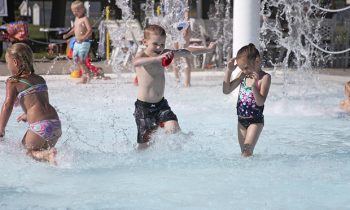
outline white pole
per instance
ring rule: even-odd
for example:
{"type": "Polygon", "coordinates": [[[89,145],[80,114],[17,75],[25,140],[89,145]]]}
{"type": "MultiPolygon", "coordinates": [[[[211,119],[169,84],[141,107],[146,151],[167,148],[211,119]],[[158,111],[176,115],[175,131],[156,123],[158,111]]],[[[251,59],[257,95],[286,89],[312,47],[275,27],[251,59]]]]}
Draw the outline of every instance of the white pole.
{"type": "Polygon", "coordinates": [[[251,43],[255,44],[259,51],[259,45],[260,23],[260,0],[234,0],[234,4],[233,33],[233,56],[235,57],[237,53],[240,48],[251,43]]]}
{"type": "Polygon", "coordinates": [[[85,1],[84,4],[85,9],[86,13],[86,16],[89,17],[90,17],[90,2],[89,1],[85,1]]]}
{"type": "Polygon", "coordinates": [[[29,4],[28,0],[26,0],[26,21],[28,21],[29,9],[29,4]]]}
{"type": "Polygon", "coordinates": [[[3,17],[8,16],[7,0],[0,0],[0,17],[3,17]]]}
{"type": "Polygon", "coordinates": [[[202,13],[202,0],[197,0],[196,2],[197,8],[196,9],[197,17],[198,19],[202,19],[203,18],[202,13]]]}

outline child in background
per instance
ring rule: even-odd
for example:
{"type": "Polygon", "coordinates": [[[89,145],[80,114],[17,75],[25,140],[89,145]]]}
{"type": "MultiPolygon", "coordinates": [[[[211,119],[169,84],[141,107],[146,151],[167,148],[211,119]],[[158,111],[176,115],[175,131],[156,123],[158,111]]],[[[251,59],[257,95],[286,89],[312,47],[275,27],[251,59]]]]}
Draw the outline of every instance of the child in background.
{"type": "Polygon", "coordinates": [[[9,23],[3,26],[7,30],[3,31],[6,33],[5,38],[13,44],[16,43],[20,43],[18,42],[29,44],[28,36],[29,34],[28,27],[28,23],[20,19],[16,22],[9,23]]]}
{"type": "MultiPolygon", "coordinates": [[[[189,14],[188,10],[186,10],[185,15],[185,21],[179,23],[177,27],[177,28],[180,32],[184,40],[184,42],[181,46],[179,42],[174,43],[174,45],[175,49],[186,48],[190,46],[191,30],[189,20],[189,14]]],[[[184,86],[186,87],[190,87],[191,85],[191,77],[192,65],[191,58],[187,57],[178,59],[178,62],[182,62],[185,64],[184,73],[185,74],[184,81],[184,86]]],[[[174,61],[173,68],[176,80],[180,82],[180,72],[179,68],[176,63],[174,61]]]]}
{"type": "Polygon", "coordinates": [[[224,76],[223,87],[223,93],[228,94],[230,93],[239,86],[240,86],[239,94],[237,102],[238,128],[238,138],[241,150],[242,157],[247,157],[252,155],[254,149],[264,125],[264,117],[263,112],[264,106],[269,90],[271,82],[271,75],[261,70],[261,58],[259,52],[252,43],[241,48],[237,53],[237,57],[230,60],[227,65],[227,69],[224,76]],[[238,67],[241,69],[234,80],[231,81],[232,72],[238,67]]]}
{"type": "Polygon", "coordinates": [[[149,145],[146,143],[149,142],[151,133],[160,126],[165,128],[167,132],[174,133],[180,130],[177,117],[172,111],[168,104],[167,100],[164,98],[165,80],[164,66],[170,65],[172,58],[187,57],[198,54],[212,52],[215,48],[215,43],[211,43],[208,48],[191,48],[175,50],[164,49],[166,40],[166,33],[164,29],[157,25],[148,25],[144,31],[144,41],[145,49],[136,54],[133,63],[136,69],[136,75],[138,79],[138,92],[134,115],[136,122],[138,131],[137,140],[140,149],[144,148],[149,145]]]}
{"type": "MultiPolygon", "coordinates": [[[[94,79],[98,79],[109,80],[112,78],[108,76],[105,76],[103,69],[92,64],[91,61],[90,57],[91,56],[87,55],[85,60],[85,64],[86,66],[89,70],[91,74],[90,77],[91,75],[94,79]]],[[[67,46],[66,53],[68,58],[71,59],[72,59],[74,45],[76,41],[75,37],[73,36],[74,37],[70,37],[69,40],[67,38],[67,46]]],[[[82,75],[82,70],[79,70],[81,73],[82,75]]]]}
{"type": "Polygon", "coordinates": [[[36,160],[45,161],[55,164],[55,156],[57,151],[54,147],[62,133],[61,128],[61,124],[56,110],[50,105],[48,95],[48,89],[45,81],[41,76],[34,74],[33,59],[33,55],[32,51],[28,45],[21,43],[16,43],[7,49],[5,57],[8,69],[12,75],[6,80],[6,97],[1,110],[0,119],[0,137],[5,136],[5,129],[13,109],[13,106],[21,105],[24,113],[17,118],[18,122],[23,121],[29,123],[29,127],[23,138],[22,143],[27,150],[27,154],[36,160]]]}
{"type": "Polygon", "coordinates": [[[345,99],[341,101],[340,106],[340,108],[344,110],[346,112],[350,112],[350,81],[349,81],[345,83],[345,99]]]}
{"type": "Polygon", "coordinates": [[[72,29],[67,33],[63,35],[64,40],[74,34],[76,41],[74,45],[73,52],[73,59],[80,69],[83,70],[83,75],[81,83],[87,83],[90,78],[90,71],[85,62],[90,49],[90,45],[91,45],[89,40],[92,34],[92,28],[89,20],[87,16],[85,16],[85,9],[84,5],[82,1],[74,1],[71,5],[72,12],[75,17],[74,25],[72,29]]]}

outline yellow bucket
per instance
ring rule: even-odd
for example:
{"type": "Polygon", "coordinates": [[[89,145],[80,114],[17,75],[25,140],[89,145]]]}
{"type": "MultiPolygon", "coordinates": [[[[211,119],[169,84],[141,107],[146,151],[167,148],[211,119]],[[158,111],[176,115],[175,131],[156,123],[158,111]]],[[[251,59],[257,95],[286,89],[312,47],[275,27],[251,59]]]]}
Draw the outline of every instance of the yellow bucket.
{"type": "Polygon", "coordinates": [[[81,71],[79,70],[73,70],[70,75],[71,78],[79,78],[83,75],[81,75],[81,71]]]}

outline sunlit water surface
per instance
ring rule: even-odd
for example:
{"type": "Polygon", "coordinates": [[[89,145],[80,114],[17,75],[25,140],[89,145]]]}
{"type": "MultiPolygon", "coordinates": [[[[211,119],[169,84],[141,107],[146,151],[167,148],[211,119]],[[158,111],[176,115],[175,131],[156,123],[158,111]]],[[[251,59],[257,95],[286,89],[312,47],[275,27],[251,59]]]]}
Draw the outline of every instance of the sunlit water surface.
{"type": "MultiPolygon", "coordinates": [[[[265,126],[255,150],[255,155],[251,158],[241,158],[237,137],[237,118],[235,108],[236,95],[222,95],[222,72],[215,73],[194,73],[192,88],[179,87],[174,81],[172,74],[168,74],[165,95],[171,107],[178,117],[183,133],[169,136],[160,131],[154,136],[154,143],[148,150],[140,152],[135,149],[136,141],[136,126],[133,115],[137,89],[132,85],[132,74],[121,75],[110,81],[93,81],[87,85],[77,85],[66,76],[45,76],[48,84],[51,103],[58,109],[63,126],[63,135],[58,144],[57,167],[34,161],[25,155],[19,145],[27,125],[23,123],[17,123],[15,117],[22,112],[19,108],[14,109],[8,124],[5,141],[0,143],[0,209],[202,209],[350,209],[350,202],[348,194],[350,190],[350,134],[349,130],[350,116],[341,112],[338,108],[339,101],[343,98],[343,78],[327,77],[301,87],[296,82],[284,87],[281,75],[273,74],[271,90],[265,105],[265,126]]],[[[5,84],[1,82],[0,95],[5,97],[5,84]]]]}

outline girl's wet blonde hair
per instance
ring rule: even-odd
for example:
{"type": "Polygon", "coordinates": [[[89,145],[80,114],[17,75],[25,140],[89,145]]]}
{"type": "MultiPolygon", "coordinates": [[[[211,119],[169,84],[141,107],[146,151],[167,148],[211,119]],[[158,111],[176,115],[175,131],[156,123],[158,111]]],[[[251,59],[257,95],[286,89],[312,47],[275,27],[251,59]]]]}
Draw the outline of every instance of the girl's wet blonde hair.
{"type": "Polygon", "coordinates": [[[27,77],[35,72],[34,70],[33,61],[33,53],[31,49],[27,44],[21,43],[16,43],[6,49],[6,54],[12,58],[20,62],[20,64],[18,72],[14,75],[10,77],[11,80],[16,81],[20,78],[27,77]]]}

